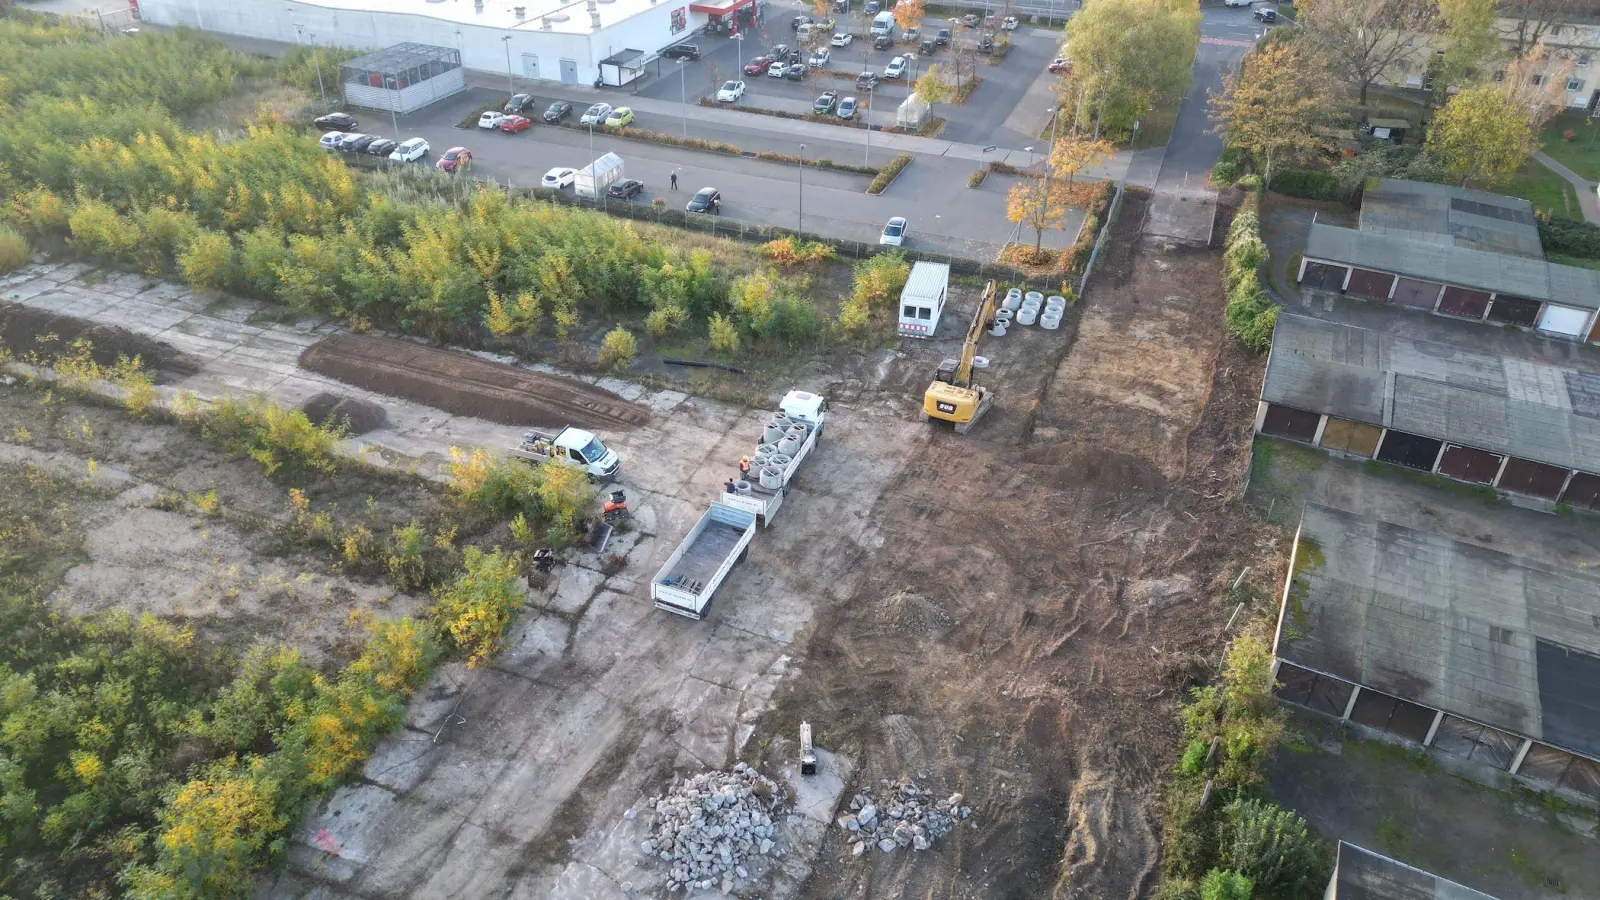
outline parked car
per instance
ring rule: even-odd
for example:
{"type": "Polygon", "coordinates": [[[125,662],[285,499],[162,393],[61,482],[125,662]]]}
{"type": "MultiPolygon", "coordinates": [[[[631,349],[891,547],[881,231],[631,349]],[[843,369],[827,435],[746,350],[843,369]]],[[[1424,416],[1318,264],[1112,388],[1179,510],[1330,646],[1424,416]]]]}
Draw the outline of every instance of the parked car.
{"type": "Polygon", "coordinates": [[[574,184],[577,170],[572,168],[560,167],[551,169],[544,174],[541,180],[541,187],[559,189],[574,184]]]}
{"type": "Polygon", "coordinates": [[[478,121],[478,126],[480,129],[491,130],[498,129],[501,123],[505,118],[505,114],[501,112],[489,110],[482,113],[478,121]]]}
{"type": "Polygon", "coordinates": [[[808,67],[803,63],[796,63],[789,65],[785,73],[785,79],[796,81],[802,80],[808,75],[808,67]]]}
{"type": "Polygon", "coordinates": [[[1056,57],[1047,67],[1047,71],[1051,73],[1057,73],[1070,72],[1071,68],[1071,62],[1063,57],[1056,57]]]}
{"type": "Polygon", "coordinates": [[[838,13],[848,13],[849,9],[849,0],[835,0],[833,10],[838,13]]]}
{"type": "Polygon", "coordinates": [[[1225,7],[1232,8],[1249,8],[1252,4],[1253,0],[1224,0],[1225,7]]]}
{"type": "Polygon", "coordinates": [[[317,127],[349,133],[354,132],[359,124],[356,118],[347,113],[339,112],[321,116],[315,119],[314,123],[317,127]]]}
{"type": "Polygon", "coordinates": [[[640,180],[628,178],[619,181],[611,185],[607,190],[607,194],[611,197],[627,199],[637,195],[642,191],[644,184],[640,180]]]}
{"type": "Polygon", "coordinates": [[[379,139],[368,145],[364,152],[374,156],[388,157],[397,146],[398,148],[398,142],[388,139],[379,139]]]}
{"type": "Polygon", "coordinates": [[[880,0],[868,0],[863,10],[866,15],[872,16],[881,11],[881,5],[880,0]]]}
{"type": "Polygon", "coordinates": [[[908,64],[904,57],[896,56],[886,65],[884,72],[883,77],[887,79],[897,79],[903,77],[908,64]]]}
{"type": "Polygon", "coordinates": [[[717,101],[722,102],[733,103],[742,98],[746,87],[744,81],[727,81],[722,85],[717,94],[717,101]]]}
{"type": "Polygon", "coordinates": [[[834,34],[830,42],[833,47],[847,47],[853,42],[853,35],[845,32],[839,32],[834,34]]]}
{"type": "Polygon", "coordinates": [[[985,53],[992,52],[995,45],[993,35],[985,34],[980,37],[978,44],[978,50],[985,53]]]}
{"type": "Polygon", "coordinates": [[[772,63],[770,58],[758,56],[754,58],[744,66],[744,74],[749,75],[760,75],[765,73],[772,63]]]}
{"type": "Polygon", "coordinates": [[[370,144],[379,139],[378,135],[358,133],[354,134],[348,134],[340,141],[338,149],[345,152],[360,152],[366,149],[370,144]]]}
{"type": "Polygon", "coordinates": [[[839,103],[837,108],[836,115],[840,118],[849,120],[855,118],[857,107],[857,99],[852,96],[843,98],[839,103]]]}
{"type": "Polygon", "coordinates": [[[902,41],[910,43],[916,43],[920,41],[921,35],[920,27],[915,26],[905,29],[901,36],[902,41]]]}
{"type": "Polygon", "coordinates": [[[338,131],[329,131],[321,136],[319,142],[323,149],[333,151],[339,150],[340,142],[348,135],[344,132],[338,131]]]}
{"type": "Polygon", "coordinates": [[[631,124],[634,120],[634,112],[628,107],[615,107],[606,118],[604,123],[606,127],[620,128],[631,124]]]}
{"type": "Polygon", "coordinates": [[[820,68],[827,67],[830,63],[831,59],[831,55],[829,50],[825,48],[819,48],[812,53],[809,60],[809,66],[813,68],[820,68]]]}
{"type": "Polygon", "coordinates": [[[1253,14],[1253,19],[1268,23],[1272,23],[1277,21],[1277,12],[1275,8],[1264,7],[1255,10],[1253,14]]]}
{"type": "Polygon", "coordinates": [[[542,120],[548,123],[557,123],[571,115],[573,106],[569,101],[555,101],[541,115],[542,120]]]}
{"type": "Polygon", "coordinates": [[[795,32],[795,36],[798,43],[802,45],[808,45],[817,29],[813,23],[805,23],[795,32]]]}
{"type": "Polygon", "coordinates": [[[930,55],[935,52],[937,45],[933,39],[924,39],[919,46],[919,53],[924,56],[930,55]]]}
{"type": "Polygon", "coordinates": [[[431,150],[427,141],[419,137],[413,137],[402,142],[390,153],[390,159],[394,161],[407,162],[417,161],[426,158],[431,150]]]}
{"type": "Polygon", "coordinates": [[[452,147],[445,152],[436,163],[436,167],[443,171],[452,173],[462,170],[470,165],[472,158],[471,152],[463,147],[452,147]]]}
{"type": "Polygon", "coordinates": [[[814,100],[812,112],[819,115],[825,115],[834,112],[839,104],[839,98],[837,93],[833,91],[825,91],[814,100]]]}
{"type": "Polygon", "coordinates": [[[817,30],[831,31],[836,29],[837,25],[835,18],[830,17],[819,20],[814,23],[817,30]]]}
{"type": "Polygon", "coordinates": [[[874,40],[874,49],[882,50],[891,48],[894,42],[891,36],[886,34],[878,35],[874,40]]]}
{"type": "Polygon", "coordinates": [[[768,68],[766,74],[770,77],[782,78],[786,74],[789,64],[783,60],[778,60],[771,63],[768,68]]]}
{"type": "Polygon", "coordinates": [[[937,33],[935,40],[936,46],[948,46],[951,39],[951,30],[948,28],[942,28],[937,33]]]}
{"type": "Polygon", "coordinates": [[[785,44],[778,44],[771,48],[768,55],[771,59],[778,60],[786,58],[791,50],[790,46],[785,44]]]}
{"type": "Polygon", "coordinates": [[[521,115],[509,115],[502,120],[500,126],[500,131],[510,134],[518,133],[528,129],[533,124],[531,120],[521,115]]]}
{"type": "Polygon", "coordinates": [[[879,245],[902,246],[908,229],[908,219],[897,216],[889,219],[880,236],[879,245]]]}
{"type": "Polygon", "coordinates": [[[608,103],[597,103],[588,108],[580,120],[581,125],[602,125],[611,113],[613,108],[608,103]]]}
{"type": "Polygon", "coordinates": [[[691,42],[670,46],[661,52],[661,56],[672,59],[697,60],[700,56],[700,48],[691,42]]]}
{"type": "Polygon", "coordinates": [[[1017,17],[1013,16],[1005,16],[1000,25],[1000,29],[1008,31],[1016,31],[1019,27],[1019,21],[1017,17]]]}
{"type": "Polygon", "coordinates": [[[520,114],[525,112],[536,102],[532,94],[518,93],[512,95],[502,109],[505,114],[520,114]]]}
{"type": "Polygon", "coordinates": [[[791,30],[798,30],[801,25],[810,24],[814,21],[810,16],[802,15],[796,15],[791,21],[791,30]]]}
{"type": "Polygon", "coordinates": [[[719,191],[711,187],[705,187],[696,192],[686,206],[686,212],[717,213],[720,209],[721,196],[719,191]]]}
{"type": "Polygon", "coordinates": [[[858,89],[867,90],[871,90],[877,86],[880,80],[879,76],[875,73],[871,72],[862,72],[858,74],[855,84],[858,89]]]}
{"type": "Polygon", "coordinates": [[[804,54],[801,49],[797,48],[792,50],[786,55],[785,60],[789,65],[795,65],[804,62],[804,54]]]}
{"type": "Polygon", "coordinates": [[[980,17],[976,14],[968,14],[961,17],[960,22],[964,27],[973,28],[977,27],[980,21],[980,17]]]}

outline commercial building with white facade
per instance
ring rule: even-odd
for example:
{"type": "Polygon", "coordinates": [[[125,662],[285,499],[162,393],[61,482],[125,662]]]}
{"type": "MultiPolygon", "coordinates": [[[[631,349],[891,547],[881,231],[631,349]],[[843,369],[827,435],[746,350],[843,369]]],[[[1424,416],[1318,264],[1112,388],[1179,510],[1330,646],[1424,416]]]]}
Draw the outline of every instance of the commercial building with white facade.
{"type": "MultiPolygon", "coordinates": [[[[613,57],[644,62],[666,47],[687,38],[714,18],[720,19],[754,8],[755,0],[694,3],[683,0],[371,0],[140,0],[139,9],[147,22],[285,42],[374,49],[409,43],[455,48],[465,68],[504,73],[508,67],[517,77],[577,84],[594,83],[601,75],[603,61],[613,57]]],[[[607,67],[607,83],[628,82],[639,69],[607,67]]]]}

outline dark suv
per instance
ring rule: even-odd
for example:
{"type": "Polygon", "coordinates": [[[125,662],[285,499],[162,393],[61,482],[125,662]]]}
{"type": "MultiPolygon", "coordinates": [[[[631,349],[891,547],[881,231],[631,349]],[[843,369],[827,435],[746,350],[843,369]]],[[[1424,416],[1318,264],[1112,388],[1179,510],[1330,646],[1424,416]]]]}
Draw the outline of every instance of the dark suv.
{"type": "Polygon", "coordinates": [[[690,43],[685,43],[669,47],[662,51],[660,55],[665,58],[674,59],[697,60],[700,56],[700,50],[697,45],[690,43]]]}
{"type": "Polygon", "coordinates": [[[350,132],[358,127],[358,122],[355,117],[347,113],[340,112],[328,114],[315,119],[314,124],[320,128],[350,132]]]}
{"type": "Polygon", "coordinates": [[[863,72],[858,75],[855,83],[858,89],[871,90],[878,85],[880,78],[876,73],[870,72],[863,72]]]}

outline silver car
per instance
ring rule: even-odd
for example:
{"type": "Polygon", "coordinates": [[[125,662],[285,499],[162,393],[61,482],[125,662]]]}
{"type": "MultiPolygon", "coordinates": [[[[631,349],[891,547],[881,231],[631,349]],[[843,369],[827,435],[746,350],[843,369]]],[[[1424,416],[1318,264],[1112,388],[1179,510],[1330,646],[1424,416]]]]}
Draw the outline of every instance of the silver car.
{"type": "Polygon", "coordinates": [[[581,125],[603,125],[606,119],[614,109],[610,104],[598,103],[590,107],[579,120],[581,125]]]}

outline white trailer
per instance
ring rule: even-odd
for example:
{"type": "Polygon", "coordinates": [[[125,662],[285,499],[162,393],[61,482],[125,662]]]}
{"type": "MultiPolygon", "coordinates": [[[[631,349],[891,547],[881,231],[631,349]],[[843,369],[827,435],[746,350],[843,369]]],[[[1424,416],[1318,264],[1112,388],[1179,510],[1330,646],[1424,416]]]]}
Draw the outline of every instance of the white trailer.
{"type": "Polygon", "coordinates": [[[753,513],[718,502],[713,503],[651,582],[650,594],[657,608],[698,620],[703,619],[712,597],[734,566],[743,559],[756,530],[756,518],[753,513]]]}
{"type": "Polygon", "coordinates": [[[826,400],[819,395],[801,391],[790,391],[780,406],[780,412],[793,423],[803,426],[807,430],[800,447],[788,456],[787,464],[766,467],[777,471],[772,477],[763,480],[761,471],[752,470],[746,481],[750,489],[727,494],[721,500],[728,505],[753,513],[764,527],[769,527],[789,491],[791,482],[818,442],[826,415],[826,400]]]}
{"type": "Polygon", "coordinates": [[[914,264],[900,298],[901,311],[898,321],[898,334],[903,337],[930,338],[934,336],[947,300],[949,276],[949,264],[918,261],[914,264]]]}
{"type": "Polygon", "coordinates": [[[575,173],[574,189],[577,196],[598,199],[614,183],[624,176],[624,160],[613,152],[608,152],[575,173]]]}

